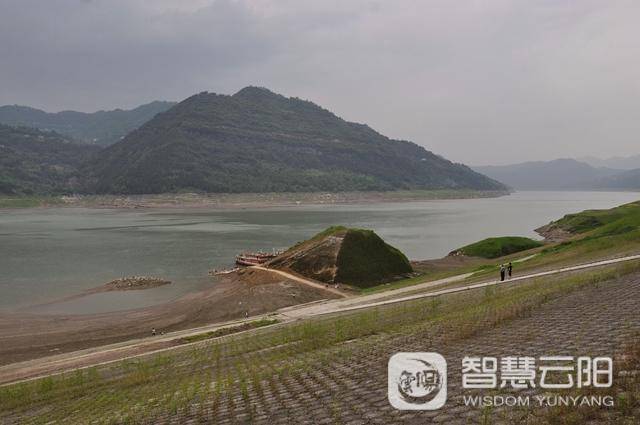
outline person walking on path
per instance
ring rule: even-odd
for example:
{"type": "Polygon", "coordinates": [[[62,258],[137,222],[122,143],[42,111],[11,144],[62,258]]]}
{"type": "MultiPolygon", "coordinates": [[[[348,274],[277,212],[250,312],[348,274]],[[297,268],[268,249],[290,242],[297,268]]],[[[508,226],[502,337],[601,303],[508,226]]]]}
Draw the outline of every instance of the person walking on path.
{"type": "Polygon", "coordinates": [[[504,281],[505,279],[505,274],[506,270],[504,265],[503,263],[500,267],[500,281],[504,281]]]}
{"type": "Polygon", "coordinates": [[[508,274],[508,278],[511,279],[512,275],[513,267],[511,262],[510,261],[507,268],[508,274]]]}

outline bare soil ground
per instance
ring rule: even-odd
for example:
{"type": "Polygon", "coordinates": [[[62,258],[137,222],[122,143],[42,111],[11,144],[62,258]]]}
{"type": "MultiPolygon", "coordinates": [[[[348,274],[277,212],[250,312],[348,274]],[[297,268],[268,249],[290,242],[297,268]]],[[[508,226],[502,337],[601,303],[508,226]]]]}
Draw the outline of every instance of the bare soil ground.
{"type": "Polygon", "coordinates": [[[147,308],[102,314],[80,315],[45,315],[14,313],[0,314],[0,364],[5,364],[143,337],[149,336],[153,327],[158,333],[190,328],[224,321],[271,312],[283,307],[311,302],[322,299],[338,298],[339,296],[320,287],[314,288],[278,274],[257,270],[247,269],[240,274],[236,273],[224,276],[205,290],[189,294],[175,301],[147,308]]]}

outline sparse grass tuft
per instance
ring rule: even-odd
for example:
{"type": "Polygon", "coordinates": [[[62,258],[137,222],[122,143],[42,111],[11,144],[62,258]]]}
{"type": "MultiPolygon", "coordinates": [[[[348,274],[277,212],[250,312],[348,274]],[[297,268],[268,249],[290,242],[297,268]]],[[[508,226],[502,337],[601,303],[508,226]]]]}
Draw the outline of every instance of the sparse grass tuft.
{"type": "Polygon", "coordinates": [[[224,336],[248,330],[267,326],[275,324],[279,322],[277,319],[267,319],[265,318],[236,326],[226,327],[204,333],[188,336],[180,339],[182,343],[190,343],[224,336]]]}

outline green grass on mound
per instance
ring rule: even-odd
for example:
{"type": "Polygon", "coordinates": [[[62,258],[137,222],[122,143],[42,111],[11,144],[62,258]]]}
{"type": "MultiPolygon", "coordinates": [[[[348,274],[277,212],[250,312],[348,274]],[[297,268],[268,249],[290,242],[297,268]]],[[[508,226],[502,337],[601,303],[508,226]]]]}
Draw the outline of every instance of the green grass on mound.
{"type": "Polygon", "coordinates": [[[457,250],[454,252],[460,252],[464,255],[492,259],[542,246],[542,243],[525,237],[518,237],[510,236],[508,237],[500,237],[490,238],[468,245],[457,250]]]}
{"type": "Polygon", "coordinates": [[[382,280],[409,273],[413,271],[408,259],[400,250],[386,243],[374,231],[361,229],[347,229],[337,260],[338,271],[335,279],[340,282],[346,282],[361,287],[374,285],[382,280]]]}
{"type": "Polygon", "coordinates": [[[557,221],[550,224],[550,228],[556,227],[571,233],[578,235],[578,237],[544,249],[541,253],[547,255],[553,254],[576,255],[582,255],[595,252],[614,252],[620,255],[634,253],[640,246],[640,201],[605,210],[588,210],[580,213],[568,215],[557,221]]]}
{"type": "Polygon", "coordinates": [[[640,201],[634,202],[610,209],[604,210],[587,210],[579,213],[566,215],[561,219],[554,222],[550,225],[574,234],[580,234],[610,226],[615,229],[619,229],[619,223],[623,221],[636,227],[640,226],[640,201]]]}
{"type": "Polygon", "coordinates": [[[269,264],[278,268],[284,266],[310,278],[329,283],[339,282],[361,288],[369,287],[403,277],[412,272],[413,268],[405,255],[398,249],[384,242],[374,231],[363,229],[349,228],[342,226],[332,226],[319,233],[307,240],[296,244],[269,264]],[[336,238],[332,242],[329,238],[336,238]]]}

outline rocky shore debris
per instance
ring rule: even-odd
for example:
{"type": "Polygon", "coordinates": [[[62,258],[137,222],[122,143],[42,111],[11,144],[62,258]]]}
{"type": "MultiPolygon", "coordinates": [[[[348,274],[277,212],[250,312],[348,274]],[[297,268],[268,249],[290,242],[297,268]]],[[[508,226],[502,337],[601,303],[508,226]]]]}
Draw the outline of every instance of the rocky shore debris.
{"type": "Polygon", "coordinates": [[[535,232],[544,237],[546,242],[563,242],[570,239],[573,235],[569,232],[557,226],[553,222],[535,229],[535,232]]]}
{"type": "Polygon", "coordinates": [[[212,269],[208,271],[208,275],[211,276],[227,275],[228,274],[234,273],[240,270],[240,267],[233,267],[235,268],[227,269],[222,269],[220,270],[216,269],[212,269]]]}
{"type": "Polygon", "coordinates": [[[147,276],[130,276],[117,279],[109,282],[104,285],[105,290],[138,290],[152,288],[169,284],[171,283],[171,281],[155,277],[147,276]]]}

